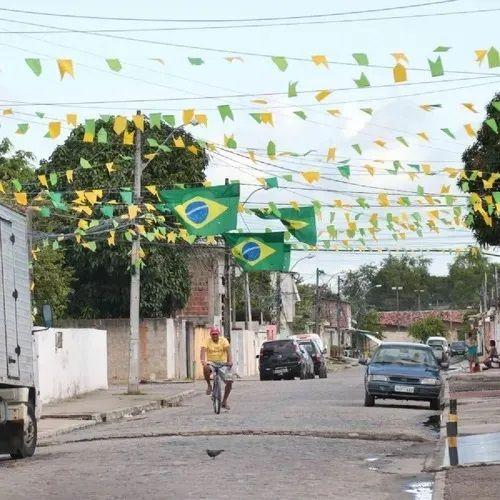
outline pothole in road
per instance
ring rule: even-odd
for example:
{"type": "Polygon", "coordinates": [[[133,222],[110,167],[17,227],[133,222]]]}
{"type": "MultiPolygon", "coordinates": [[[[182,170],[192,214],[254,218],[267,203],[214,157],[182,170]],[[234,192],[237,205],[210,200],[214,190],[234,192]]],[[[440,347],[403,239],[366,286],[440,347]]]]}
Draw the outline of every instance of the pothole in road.
{"type": "Polygon", "coordinates": [[[419,481],[417,482],[410,483],[404,491],[412,495],[414,500],[432,500],[433,488],[433,481],[419,481]]]}
{"type": "Polygon", "coordinates": [[[441,423],[441,415],[439,414],[437,415],[432,415],[427,418],[423,423],[424,426],[429,428],[434,431],[438,432],[440,431],[441,423]]]}

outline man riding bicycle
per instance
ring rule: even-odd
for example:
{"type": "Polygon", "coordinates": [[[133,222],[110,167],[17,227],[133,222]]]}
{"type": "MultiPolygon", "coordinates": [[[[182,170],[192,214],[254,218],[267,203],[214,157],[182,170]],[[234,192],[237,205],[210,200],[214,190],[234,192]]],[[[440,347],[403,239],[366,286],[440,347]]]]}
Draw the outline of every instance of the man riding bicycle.
{"type": "Polygon", "coordinates": [[[227,401],[232,388],[233,381],[231,372],[232,362],[232,356],[229,341],[225,338],[220,336],[220,330],[216,327],[210,328],[210,338],[206,341],[205,345],[201,347],[200,357],[205,379],[207,383],[207,389],[206,394],[210,395],[212,391],[212,387],[210,378],[212,370],[209,363],[214,364],[219,366],[219,373],[221,378],[225,384],[225,390],[221,406],[227,410],[230,409],[227,401]]]}

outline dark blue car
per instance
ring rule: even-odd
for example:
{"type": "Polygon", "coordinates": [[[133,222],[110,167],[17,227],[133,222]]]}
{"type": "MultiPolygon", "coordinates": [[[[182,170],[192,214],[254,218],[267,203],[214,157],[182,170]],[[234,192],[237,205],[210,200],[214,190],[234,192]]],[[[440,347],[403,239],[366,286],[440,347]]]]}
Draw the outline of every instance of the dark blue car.
{"type": "Polygon", "coordinates": [[[374,406],[376,398],[386,399],[430,401],[430,409],[438,410],[442,407],[444,384],[440,372],[440,367],[430,347],[424,344],[410,343],[394,343],[381,343],[367,364],[367,368],[365,376],[365,406],[374,406]]]}

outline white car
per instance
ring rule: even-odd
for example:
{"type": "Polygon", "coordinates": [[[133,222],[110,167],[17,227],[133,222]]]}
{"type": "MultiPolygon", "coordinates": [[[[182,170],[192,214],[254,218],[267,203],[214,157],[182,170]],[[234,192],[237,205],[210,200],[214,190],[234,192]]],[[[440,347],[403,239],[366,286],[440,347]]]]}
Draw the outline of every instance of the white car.
{"type": "Polygon", "coordinates": [[[324,345],[321,338],[318,334],[297,334],[299,335],[294,335],[290,336],[290,338],[299,342],[302,341],[313,340],[317,343],[320,348],[320,349],[324,354],[326,351],[324,345]]]}
{"type": "Polygon", "coordinates": [[[427,345],[432,348],[434,354],[436,358],[440,365],[444,368],[449,368],[449,347],[446,337],[435,337],[429,337],[426,342],[427,345]]]}
{"type": "Polygon", "coordinates": [[[436,336],[432,336],[427,339],[426,344],[430,346],[431,347],[437,346],[441,346],[443,351],[447,354],[449,354],[449,345],[447,339],[444,337],[436,336]]]}

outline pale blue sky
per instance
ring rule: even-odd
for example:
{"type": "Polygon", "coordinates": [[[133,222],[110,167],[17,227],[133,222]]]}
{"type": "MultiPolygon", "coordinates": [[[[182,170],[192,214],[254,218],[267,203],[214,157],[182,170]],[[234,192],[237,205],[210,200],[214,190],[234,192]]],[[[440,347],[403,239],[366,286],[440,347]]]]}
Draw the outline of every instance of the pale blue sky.
{"type": "MultiPolygon", "coordinates": [[[[46,158],[58,142],[43,138],[48,121],[21,114],[42,111],[52,118],[63,119],[67,112],[78,112],[80,120],[109,112],[131,115],[134,110],[173,112],[179,118],[182,109],[193,108],[208,115],[209,128],[197,127],[192,133],[221,143],[224,134],[234,133],[240,147],[265,148],[268,141],[273,139],[279,151],[317,151],[305,159],[288,159],[279,163],[279,168],[257,165],[269,175],[287,173],[280,169],[319,170],[341,180],[335,166],[317,162],[329,147],[336,146],[338,159],[352,158],[352,182],[376,187],[414,191],[419,183],[430,192],[438,192],[442,184],[455,184],[443,174],[410,182],[407,175],[390,176],[382,170],[392,165],[372,163],[374,159],[431,164],[434,170],[460,165],[460,154],[471,141],[463,129],[464,123],[481,124],[484,105],[498,89],[499,70],[475,63],[474,49],[486,49],[498,42],[499,12],[360,22],[217,30],[193,30],[128,33],[132,37],[185,45],[225,49],[227,54],[112,39],[82,34],[6,34],[7,31],[37,30],[41,28],[0,20],[0,102],[3,109],[11,102],[74,102],[186,97],[184,101],[142,103],[15,107],[13,117],[0,117],[0,135],[10,137],[17,147],[34,151],[38,158],[46,158]],[[408,71],[408,85],[341,91],[352,86],[363,70],[373,86],[393,83],[391,69],[331,64],[329,69],[317,68],[310,62],[290,61],[288,71],[280,72],[268,58],[243,56],[244,62],[227,63],[223,57],[237,51],[305,58],[321,53],[334,61],[353,63],[351,53],[367,53],[371,65],[394,65],[393,52],[405,52],[412,68],[425,68],[437,45],[453,47],[441,55],[446,75],[432,80],[429,71],[408,71]],[[290,100],[285,96],[268,97],[268,106],[251,103],[252,97],[193,100],[193,96],[215,96],[239,93],[255,95],[287,91],[289,81],[298,81],[298,90],[330,89],[335,91],[319,105],[311,92],[290,100]],[[59,79],[55,58],[72,58],[75,62],[76,79],[59,79]],[[275,128],[257,124],[247,113],[269,110],[274,113],[275,128]],[[230,103],[236,119],[222,124],[215,106],[230,103]],[[37,78],[23,62],[26,57],[42,58],[43,74],[37,78]],[[14,135],[18,122],[38,121],[25,136],[14,135]],[[107,68],[104,58],[119,58],[124,70],[115,74],[107,68]],[[420,104],[442,104],[442,108],[429,114],[419,108],[420,104]],[[372,177],[362,168],[367,162],[384,172],[372,177]],[[186,57],[202,57],[205,65],[190,66],[186,57]],[[464,102],[474,102],[479,113],[475,114],[460,105],[464,102]],[[446,127],[456,133],[456,140],[450,139],[439,130],[446,127]],[[305,122],[292,113],[302,108],[309,118],[305,122]],[[343,117],[333,118],[325,110],[339,108],[343,117]],[[378,137],[387,141],[387,150],[372,144],[378,137]],[[415,134],[426,130],[432,141],[424,142],[415,134]],[[406,138],[409,149],[394,140],[398,135],[406,138]],[[359,144],[364,152],[359,156],[350,145],[359,144]],[[373,117],[359,110],[363,107],[372,107],[373,117]],[[491,78],[456,81],[461,78],[475,78],[490,74],[491,78]],[[432,93],[409,97],[393,97],[426,92],[432,93]],[[151,58],[161,58],[166,64],[162,65],[151,58]],[[375,97],[375,101],[351,102],[375,97]],[[456,80],[440,83],[436,80],[456,80]]],[[[40,2],[25,0],[18,8],[26,10],[106,16],[183,19],[245,18],[306,15],[406,5],[419,2],[410,0],[361,1],[275,2],[163,2],[141,1],[139,10],[133,1],[40,2]]],[[[316,190],[301,190],[301,184],[282,184],[293,191],[258,192],[251,200],[308,203],[312,197],[326,204],[339,198],[352,203],[349,190],[371,191],[323,179],[316,190]],[[327,192],[323,189],[346,190],[344,194],[327,192]]],[[[0,12],[0,18],[72,29],[172,27],[180,24],[83,20],[0,12]]],[[[308,274],[318,265],[330,273],[382,259],[381,255],[320,253],[295,268],[308,274]]],[[[267,175],[252,169],[249,161],[239,158],[243,165],[215,155],[207,175],[216,183],[227,177],[240,178],[243,183],[255,183],[255,178],[267,175]]],[[[460,0],[447,4],[374,14],[343,16],[354,18],[499,8],[496,0],[460,0]]],[[[463,246],[472,240],[465,231],[447,232],[406,240],[404,248],[463,246]]],[[[450,256],[433,254],[432,272],[445,273],[450,256]]],[[[270,224],[247,216],[245,221],[251,229],[261,229],[270,224]]],[[[388,232],[379,246],[396,245],[388,232]]],[[[329,210],[325,210],[321,228],[329,222],[329,210]]],[[[337,214],[338,228],[342,227],[342,214],[337,214]]],[[[244,186],[242,199],[253,188],[244,186]]],[[[375,196],[366,195],[371,203],[375,196]]]]}

